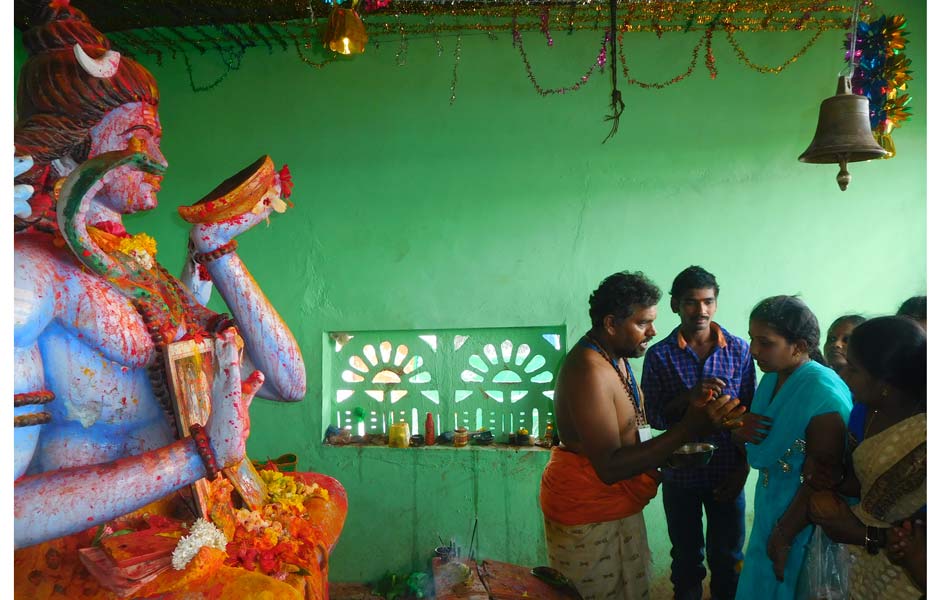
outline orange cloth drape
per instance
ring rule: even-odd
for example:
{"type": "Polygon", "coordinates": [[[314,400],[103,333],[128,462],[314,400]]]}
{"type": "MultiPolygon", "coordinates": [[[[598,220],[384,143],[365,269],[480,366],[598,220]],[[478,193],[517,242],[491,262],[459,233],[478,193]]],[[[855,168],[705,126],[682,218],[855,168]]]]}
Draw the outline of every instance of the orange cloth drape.
{"type": "Polygon", "coordinates": [[[629,479],[609,485],[600,480],[589,460],[585,457],[555,446],[552,451],[551,458],[542,475],[539,499],[543,513],[547,518],[564,525],[576,525],[617,520],[641,512],[650,500],[656,496],[658,488],[658,474],[654,472],[641,474],[629,479]]]}

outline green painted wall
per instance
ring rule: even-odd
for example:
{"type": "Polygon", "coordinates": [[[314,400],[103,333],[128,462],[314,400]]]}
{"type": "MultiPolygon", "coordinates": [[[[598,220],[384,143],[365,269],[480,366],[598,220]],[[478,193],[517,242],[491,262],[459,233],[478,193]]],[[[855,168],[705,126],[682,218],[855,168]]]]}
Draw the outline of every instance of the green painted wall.
{"type": "MultiPolygon", "coordinates": [[[[828,33],[782,75],[762,75],[741,64],[721,33],[713,40],[719,77],[711,81],[700,60],[692,78],[659,92],[623,85],[626,107],[617,136],[603,145],[610,77],[598,74],[578,93],[540,98],[533,90],[508,36],[464,36],[455,105],[449,103],[455,37],[444,35],[442,57],[431,39],[411,39],[405,67],[395,65],[395,40],[316,72],[291,53],[248,52],[241,67],[210,92],[192,93],[182,60],[144,61],[159,80],[167,171],[159,210],[127,220],[130,231],[148,230],[158,238],[161,261],[175,272],[183,263],[187,230],[176,211],[264,152],[293,169],[295,209],[241,238],[241,256],[298,337],[310,372],[308,398],[296,406],[255,401],[249,451],[254,458],[296,451],[301,466],[340,478],[350,494],[350,516],[332,561],[331,578],[338,581],[373,580],[386,570],[421,569],[439,533],[468,543],[472,517],[479,514],[479,555],[531,565],[544,563],[542,525],[535,495],[547,454],[527,451],[342,449],[322,447],[325,332],[335,330],[430,328],[566,324],[569,341],[587,330],[586,297],[603,277],[619,269],[642,269],[667,291],[676,272],[695,262],[716,273],[722,286],[718,321],[743,336],[748,312],[757,300],[776,293],[800,293],[825,324],[843,312],[891,313],[905,297],[926,292],[925,260],[926,42],[925,2],[876,1],[874,14],[903,12],[908,16],[914,118],[895,133],[898,155],[894,160],[855,164],[851,189],[842,194],[835,184],[836,167],[799,164],[796,158],[812,139],[820,101],[834,92],[844,34],[828,33]]],[[[599,52],[597,34],[556,35],[550,50],[539,33],[525,30],[526,46],[542,86],[573,84],[599,52]]],[[[625,45],[633,74],[644,80],[664,80],[685,68],[699,34],[629,34],[625,45]]],[[[810,34],[736,34],[753,61],[777,65],[803,45],[810,34]]],[[[657,575],[668,573],[669,547],[660,498],[646,508],[657,575]]],[[[198,84],[217,78],[222,64],[215,58],[191,56],[198,84]]],[[[657,326],[663,336],[677,323],[663,299],[657,326]]]]}

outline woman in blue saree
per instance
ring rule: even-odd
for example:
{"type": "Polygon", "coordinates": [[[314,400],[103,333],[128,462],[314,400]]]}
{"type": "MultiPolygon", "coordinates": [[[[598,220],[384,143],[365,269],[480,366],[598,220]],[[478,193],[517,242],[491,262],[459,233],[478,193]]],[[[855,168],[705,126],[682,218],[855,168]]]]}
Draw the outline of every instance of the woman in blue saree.
{"type": "Polygon", "coordinates": [[[751,354],[764,374],[752,402],[751,413],[771,419],[771,428],[763,441],[746,446],[749,464],[760,472],[755,491],[753,525],[736,596],[739,600],[795,600],[797,582],[813,527],[808,520],[807,511],[812,489],[802,483],[802,472],[818,465],[841,473],[846,440],[846,425],[852,405],[849,388],[833,370],[825,366],[819,350],[820,330],[816,317],[800,298],[776,296],[761,301],[750,314],[751,354]]]}

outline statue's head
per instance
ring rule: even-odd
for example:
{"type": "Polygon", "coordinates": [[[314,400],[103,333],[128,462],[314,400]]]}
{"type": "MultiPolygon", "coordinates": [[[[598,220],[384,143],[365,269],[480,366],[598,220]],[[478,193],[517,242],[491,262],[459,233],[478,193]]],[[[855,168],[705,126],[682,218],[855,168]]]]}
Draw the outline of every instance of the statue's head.
{"type": "MultiPolygon", "coordinates": [[[[20,74],[17,92],[15,138],[17,154],[30,154],[34,160],[34,167],[17,181],[33,184],[38,195],[47,193],[57,178],[67,175],[75,165],[104,152],[128,148],[131,138],[138,138],[146,151],[158,162],[166,164],[159,148],[161,131],[157,113],[158,91],[154,78],[142,65],[111,50],[109,40],[92,26],[84,14],[64,0],[55,0],[44,7],[37,25],[26,32],[23,38],[29,57],[20,74]]],[[[153,208],[160,177],[121,167],[105,175],[103,188],[97,193],[96,201],[121,214],[153,208]]]]}

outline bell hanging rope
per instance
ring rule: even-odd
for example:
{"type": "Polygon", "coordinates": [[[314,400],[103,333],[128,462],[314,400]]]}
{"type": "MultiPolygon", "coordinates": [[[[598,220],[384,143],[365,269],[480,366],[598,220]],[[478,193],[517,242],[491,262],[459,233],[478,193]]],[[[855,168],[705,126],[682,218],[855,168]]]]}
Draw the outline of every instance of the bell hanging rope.
{"type": "Polygon", "coordinates": [[[839,163],[840,169],[836,179],[841,191],[845,191],[851,180],[851,176],[847,169],[848,162],[857,162],[875,159],[886,155],[887,151],[878,144],[871,131],[869,113],[869,101],[867,96],[852,94],[851,79],[854,72],[855,50],[860,0],[855,0],[852,18],[851,46],[847,74],[839,73],[836,95],[826,99],[821,103],[818,122],[813,140],[809,146],[799,157],[800,162],[823,164],[839,163]]]}

